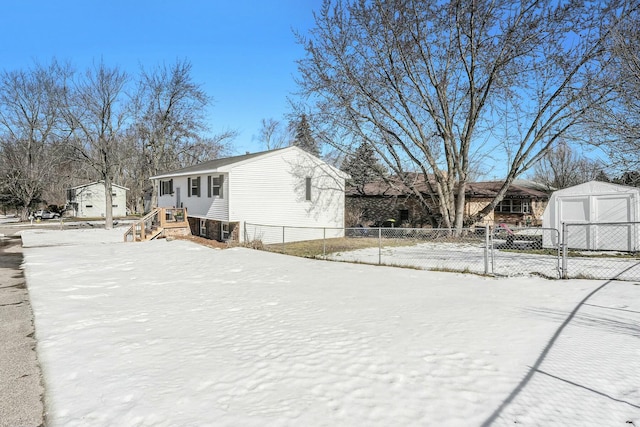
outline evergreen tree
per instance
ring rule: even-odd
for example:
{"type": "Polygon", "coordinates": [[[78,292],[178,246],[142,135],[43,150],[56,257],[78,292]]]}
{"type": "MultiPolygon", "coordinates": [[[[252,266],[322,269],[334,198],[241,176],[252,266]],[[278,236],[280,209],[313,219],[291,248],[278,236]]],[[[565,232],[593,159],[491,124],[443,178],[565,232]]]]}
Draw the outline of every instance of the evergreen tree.
{"type": "Polygon", "coordinates": [[[613,182],[617,184],[636,187],[640,187],[640,172],[636,171],[626,171],[619,177],[614,179],[613,182]]]}
{"type": "Polygon", "coordinates": [[[295,126],[295,135],[293,143],[294,146],[297,146],[306,151],[318,157],[320,156],[320,151],[319,144],[315,140],[312,135],[311,129],[305,114],[301,114],[300,120],[295,126]]]}
{"type": "Polygon", "coordinates": [[[602,170],[600,170],[597,175],[595,179],[597,181],[610,183],[611,181],[607,174],[602,170]]]}
{"type": "Polygon", "coordinates": [[[384,167],[381,165],[376,157],[373,149],[369,143],[365,142],[361,144],[342,166],[342,170],[351,176],[348,184],[357,188],[358,192],[364,194],[364,188],[365,184],[376,180],[384,176],[384,167]]]}

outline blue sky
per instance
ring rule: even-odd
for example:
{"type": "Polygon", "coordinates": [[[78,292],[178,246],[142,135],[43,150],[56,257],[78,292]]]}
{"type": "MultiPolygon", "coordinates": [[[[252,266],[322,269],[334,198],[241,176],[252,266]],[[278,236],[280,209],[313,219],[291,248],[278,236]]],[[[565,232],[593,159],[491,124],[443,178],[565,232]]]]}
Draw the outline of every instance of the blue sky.
{"type": "Polygon", "coordinates": [[[209,115],[209,125],[214,132],[235,128],[240,134],[234,143],[234,153],[264,149],[251,137],[258,133],[261,118],[283,119],[289,109],[287,99],[297,90],[293,79],[297,72],[295,61],[304,55],[303,48],[296,43],[292,28],[304,33],[313,26],[313,11],[319,9],[322,0],[284,0],[272,1],[230,0],[224,1],[186,0],[178,1],[156,0],[56,0],[16,0],[3,2],[0,18],[0,48],[1,68],[7,70],[28,68],[36,61],[47,63],[53,58],[70,61],[77,69],[83,69],[102,58],[107,65],[119,67],[135,75],[141,65],[150,68],[162,62],[172,64],[177,58],[190,60],[193,66],[193,78],[215,99],[209,115]]]}

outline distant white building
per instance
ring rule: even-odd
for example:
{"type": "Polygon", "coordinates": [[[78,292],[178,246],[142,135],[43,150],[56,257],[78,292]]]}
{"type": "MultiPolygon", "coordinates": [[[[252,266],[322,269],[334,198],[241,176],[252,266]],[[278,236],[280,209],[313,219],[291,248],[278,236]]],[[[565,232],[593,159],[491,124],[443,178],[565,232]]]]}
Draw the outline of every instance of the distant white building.
{"type": "MultiPolygon", "coordinates": [[[[105,192],[105,186],[103,181],[98,181],[74,187],[67,190],[67,206],[71,211],[74,217],[86,218],[105,217],[106,213],[105,192]]],[[[112,213],[113,217],[122,217],[126,216],[126,194],[129,189],[112,183],[112,213]]]]}
{"type": "Polygon", "coordinates": [[[292,146],[286,148],[219,159],[151,177],[158,190],[158,207],[186,208],[192,233],[216,240],[259,240],[265,243],[287,241],[310,240],[323,237],[321,228],[340,228],[329,233],[343,235],[345,200],[345,180],[348,175],[298,147],[292,146]],[[256,223],[265,227],[255,227],[256,223]]]}

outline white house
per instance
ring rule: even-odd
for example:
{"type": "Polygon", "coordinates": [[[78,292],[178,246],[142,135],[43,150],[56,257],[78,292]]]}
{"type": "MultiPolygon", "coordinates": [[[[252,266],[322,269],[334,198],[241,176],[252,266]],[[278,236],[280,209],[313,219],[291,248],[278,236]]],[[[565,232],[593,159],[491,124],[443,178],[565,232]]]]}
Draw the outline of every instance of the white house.
{"type": "MultiPolygon", "coordinates": [[[[72,212],[72,216],[84,218],[99,217],[105,217],[106,213],[105,192],[105,186],[103,181],[98,181],[74,187],[67,190],[67,206],[72,212]]],[[[112,211],[113,217],[122,217],[126,216],[126,194],[129,189],[112,183],[112,211]]]]}
{"type": "MultiPolygon", "coordinates": [[[[640,220],[640,188],[595,181],[591,181],[586,183],[556,191],[551,196],[548,204],[543,214],[543,228],[556,228],[562,234],[562,223],[567,224],[567,242],[570,249],[636,251],[640,249],[640,224],[632,224],[640,220]]],[[[544,232],[545,236],[543,243],[546,248],[556,244],[556,237],[544,232]]]]}
{"type": "Polygon", "coordinates": [[[187,211],[192,232],[214,240],[261,241],[265,243],[306,240],[343,235],[346,174],[298,147],[293,146],[280,149],[219,159],[151,177],[158,189],[158,207],[185,207],[187,211]]]}

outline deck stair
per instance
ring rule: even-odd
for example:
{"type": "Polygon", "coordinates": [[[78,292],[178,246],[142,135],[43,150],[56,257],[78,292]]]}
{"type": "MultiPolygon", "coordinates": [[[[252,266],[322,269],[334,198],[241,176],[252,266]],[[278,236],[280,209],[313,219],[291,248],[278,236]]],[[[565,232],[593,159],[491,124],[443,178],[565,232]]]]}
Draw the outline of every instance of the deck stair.
{"type": "Polygon", "coordinates": [[[127,230],[124,234],[124,242],[138,242],[145,241],[177,234],[189,234],[190,230],[187,215],[186,208],[155,208],[155,209],[133,224],[127,230]]]}

